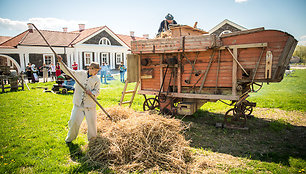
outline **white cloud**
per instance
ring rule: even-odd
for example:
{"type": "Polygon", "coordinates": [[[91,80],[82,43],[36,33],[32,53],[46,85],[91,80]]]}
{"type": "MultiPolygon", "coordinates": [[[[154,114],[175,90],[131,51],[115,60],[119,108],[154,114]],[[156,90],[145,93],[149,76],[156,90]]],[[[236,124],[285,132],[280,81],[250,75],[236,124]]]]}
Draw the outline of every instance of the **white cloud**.
{"type": "Polygon", "coordinates": [[[51,30],[62,31],[63,26],[68,28],[68,31],[73,31],[78,29],[78,24],[85,24],[88,22],[84,21],[79,21],[71,20],[69,21],[61,19],[53,18],[30,18],[29,21],[31,23],[35,24],[35,25],[38,29],[51,30]]]}
{"type": "Polygon", "coordinates": [[[304,35],[299,38],[302,40],[306,40],[306,35],[304,35]]]}
{"type": "Polygon", "coordinates": [[[3,30],[23,30],[27,29],[26,22],[20,21],[15,21],[8,19],[0,18],[0,29],[3,30]]]}
{"type": "Polygon", "coordinates": [[[301,45],[306,46],[306,35],[302,35],[304,36],[301,36],[299,41],[298,44],[299,45],[301,45]]]}
{"type": "Polygon", "coordinates": [[[235,0],[236,3],[240,3],[247,2],[249,0],[235,0]]]}
{"type": "Polygon", "coordinates": [[[68,27],[68,31],[74,31],[78,29],[78,24],[84,24],[88,23],[86,21],[82,21],[70,20],[71,21],[55,18],[31,18],[26,21],[16,21],[9,19],[0,18],[0,35],[9,35],[13,36],[18,34],[28,29],[27,27],[27,23],[33,23],[39,29],[43,30],[47,30],[62,31],[63,26],[64,27],[68,27]]]}

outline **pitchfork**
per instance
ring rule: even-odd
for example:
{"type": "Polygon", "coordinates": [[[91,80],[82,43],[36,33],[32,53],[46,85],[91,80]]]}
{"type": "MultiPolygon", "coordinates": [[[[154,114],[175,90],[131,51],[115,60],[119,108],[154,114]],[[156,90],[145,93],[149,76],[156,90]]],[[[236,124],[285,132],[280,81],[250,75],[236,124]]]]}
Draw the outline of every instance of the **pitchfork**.
{"type": "MultiPolygon", "coordinates": [[[[71,72],[68,68],[67,66],[57,54],[53,48],[51,46],[43,35],[37,28],[34,24],[30,23],[28,23],[29,31],[30,32],[32,33],[33,31],[33,27],[35,28],[44,40],[53,53],[54,53],[55,57],[57,57],[59,62],[61,62],[61,63],[64,67],[69,73],[69,74],[80,86],[85,92],[86,90],[86,89],[78,80],[71,72]]],[[[102,106],[96,99],[93,95],[88,94],[94,101],[102,110],[110,119],[110,120],[114,120],[112,118],[102,106]]]]}

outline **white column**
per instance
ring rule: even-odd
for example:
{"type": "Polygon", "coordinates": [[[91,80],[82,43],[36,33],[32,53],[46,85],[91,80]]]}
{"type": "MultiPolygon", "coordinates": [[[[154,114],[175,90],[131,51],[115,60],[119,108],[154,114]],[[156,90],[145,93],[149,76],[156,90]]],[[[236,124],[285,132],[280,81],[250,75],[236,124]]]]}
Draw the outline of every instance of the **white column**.
{"type": "Polygon", "coordinates": [[[111,67],[110,65],[111,69],[115,69],[115,64],[114,57],[114,53],[111,53],[110,55],[110,59],[111,67]]]}
{"type": "Polygon", "coordinates": [[[25,65],[26,67],[24,60],[24,54],[21,53],[19,54],[20,62],[21,71],[25,71],[25,65]]]}
{"type": "Polygon", "coordinates": [[[98,52],[95,52],[95,62],[98,62],[98,52]]]}
{"type": "Polygon", "coordinates": [[[124,57],[123,62],[124,60],[124,65],[127,65],[127,54],[128,53],[124,52],[124,57]]]}
{"type": "Polygon", "coordinates": [[[25,64],[28,65],[26,64],[31,63],[29,60],[29,54],[27,52],[25,55],[25,64]]]}
{"type": "Polygon", "coordinates": [[[81,69],[83,69],[82,64],[82,59],[81,55],[82,57],[81,52],[78,52],[79,65],[79,69],[83,70],[81,69]]]}
{"type": "Polygon", "coordinates": [[[100,65],[103,63],[99,60],[102,59],[100,57],[101,53],[99,52],[97,52],[97,61],[99,64],[100,65]]]}

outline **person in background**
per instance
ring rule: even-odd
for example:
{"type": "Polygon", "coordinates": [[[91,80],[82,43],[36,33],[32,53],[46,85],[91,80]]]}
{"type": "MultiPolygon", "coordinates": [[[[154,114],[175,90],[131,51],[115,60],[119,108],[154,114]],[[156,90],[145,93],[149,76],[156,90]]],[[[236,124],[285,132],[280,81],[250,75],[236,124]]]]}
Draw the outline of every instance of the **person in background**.
{"type": "Polygon", "coordinates": [[[61,76],[61,71],[60,64],[58,61],[56,68],[56,76],[57,78],[60,74],[61,76]]]}
{"type": "MultiPolygon", "coordinates": [[[[88,95],[91,95],[96,98],[97,98],[100,92],[100,80],[97,74],[100,69],[99,63],[93,62],[89,66],[89,70],[73,70],[69,68],[68,69],[64,68],[62,69],[65,74],[70,75],[69,70],[73,74],[78,81],[86,88],[85,92],[79,84],[75,84],[75,90],[73,98],[73,104],[74,104],[68,124],[69,131],[65,140],[66,143],[70,143],[77,138],[80,126],[85,116],[87,123],[88,131],[87,135],[89,142],[93,138],[97,136],[97,128],[96,124],[97,120],[96,113],[96,102],[88,95]]],[[[58,56],[59,61],[60,63],[63,57],[58,56]]]]}
{"type": "Polygon", "coordinates": [[[167,19],[162,21],[158,30],[158,35],[157,33],[158,37],[162,32],[165,32],[170,29],[169,26],[171,24],[177,24],[177,22],[175,21],[173,16],[169,13],[164,17],[167,19]]]}
{"type": "Polygon", "coordinates": [[[56,68],[54,64],[52,62],[50,66],[51,71],[51,75],[52,81],[56,80],[56,68]]]}
{"type": "Polygon", "coordinates": [[[103,62],[101,68],[101,69],[100,73],[101,71],[100,75],[101,73],[100,79],[102,84],[103,82],[102,78],[104,78],[104,83],[107,84],[108,84],[107,81],[107,75],[108,67],[105,62],[103,62]]]}
{"type": "Polygon", "coordinates": [[[38,71],[35,65],[36,64],[32,64],[31,66],[32,76],[33,74],[32,78],[32,82],[34,83],[39,82],[38,71]]]}
{"type": "Polygon", "coordinates": [[[72,68],[73,70],[77,70],[78,69],[78,65],[75,60],[73,65],[72,63],[72,68]]]}
{"type": "Polygon", "coordinates": [[[27,67],[26,68],[26,72],[28,80],[28,83],[31,83],[33,81],[32,76],[31,63],[28,63],[27,67]]]}
{"type": "Polygon", "coordinates": [[[126,69],[126,68],[123,63],[122,61],[120,67],[119,65],[120,75],[120,80],[123,84],[125,81],[124,82],[124,77],[126,69]]]}
{"type": "Polygon", "coordinates": [[[43,80],[44,84],[46,82],[48,82],[48,76],[49,66],[48,66],[44,63],[42,67],[43,75],[43,80]]]}

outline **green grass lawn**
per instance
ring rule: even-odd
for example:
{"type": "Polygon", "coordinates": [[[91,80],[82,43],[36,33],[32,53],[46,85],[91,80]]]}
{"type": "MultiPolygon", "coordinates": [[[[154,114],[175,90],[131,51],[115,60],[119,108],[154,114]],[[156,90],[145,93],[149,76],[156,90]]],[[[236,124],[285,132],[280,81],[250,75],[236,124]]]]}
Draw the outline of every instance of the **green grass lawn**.
{"type": "Polygon", "coordinates": [[[286,77],[279,83],[264,84],[263,89],[257,93],[251,94],[250,100],[256,102],[258,107],[271,108],[279,108],[283,110],[290,110],[288,111],[296,110],[306,112],[306,70],[297,70],[291,74],[291,76],[286,77]]]}
{"type": "MultiPolygon", "coordinates": [[[[0,94],[0,173],[81,173],[96,172],[100,171],[87,165],[81,159],[84,155],[87,143],[87,135],[81,133],[77,139],[73,148],[69,148],[64,141],[67,131],[68,123],[72,107],[72,94],[62,95],[63,94],[44,93],[42,88],[36,87],[47,87],[51,89],[53,82],[46,83],[29,84],[30,90],[11,92],[0,94]]],[[[305,148],[299,144],[300,140],[295,144],[286,143],[286,137],[278,138],[272,138],[278,136],[294,134],[294,131],[305,134],[305,119],[302,126],[296,126],[286,122],[273,122],[257,118],[250,121],[250,128],[252,125],[254,130],[250,133],[223,129],[216,129],[213,124],[218,120],[222,120],[226,105],[219,102],[214,103],[207,103],[192,117],[187,118],[185,122],[192,122],[196,125],[188,131],[188,138],[192,137],[195,141],[192,145],[196,152],[204,156],[219,156],[219,154],[226,154],[233,155],[234,160],[243,162],[243,165],[234,166],[221,163],[216,166],[220,171],[224,170],[231,173],[304,173],[306,166],[305,148]],[[258,135],[264,135],[274,140],[270,140],[265,137],[256,139],[251,137],[258,135]],[[243,144],[243,149],[236,148],[240,144],[232,144],[240,142],[243,144]],[[262,154],[263,149],[268,147],[272,150],[262,154]],[[280,139],[284,143],[278,143],[276,139],[280,139]],[[245,153],[245,149],[251,149],[245,153]],[[278,151],[280,149],[286,152],[278,151]],[[256,147],[251,150],[252,146],[256,147]]],[[[257,102],[257,107],[268,108],[278,108],[288,111],[299,111],[305,118],[306,101],[306,70],[296,70],[292,77],[285,77],[281,83],[277,83],[266,85],[260,92],[251,95],[250,100],[257,102]]],[[[124,84],[116,80],[107,85],[102,85],[101,93],[97,100],[106,108],[113,106],[118,104],[124,84]]],[[[136,95],[132,108],[141,112],[143,101],[143,96],[136,95]]],[[[134,85],[130,85],[129,90],[133,89],[134,85]]],[[[287,137],[290,141],[292,137],[287,137]]]]}

